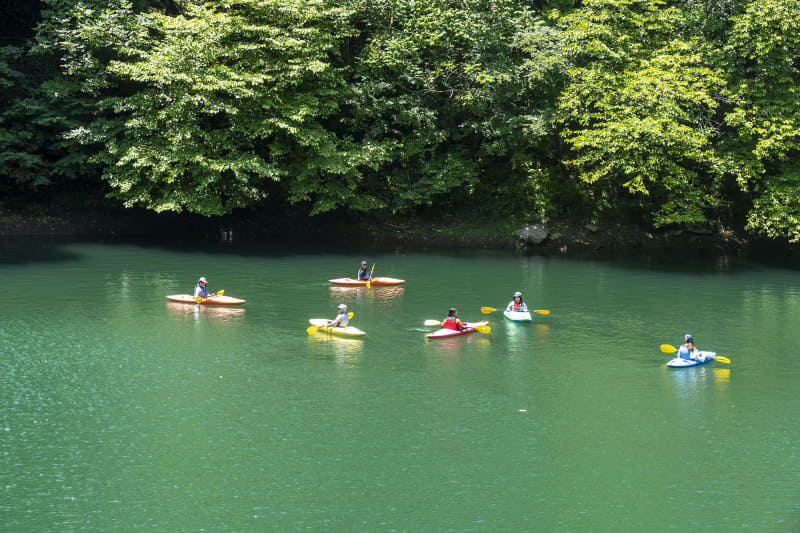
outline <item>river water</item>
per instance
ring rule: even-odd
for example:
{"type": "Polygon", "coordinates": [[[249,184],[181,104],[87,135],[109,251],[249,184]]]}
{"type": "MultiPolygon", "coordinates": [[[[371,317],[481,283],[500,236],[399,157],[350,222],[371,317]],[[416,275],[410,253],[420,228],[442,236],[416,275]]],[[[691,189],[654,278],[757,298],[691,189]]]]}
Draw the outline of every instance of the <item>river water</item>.
{"type": "Polygon", "coordinates": [[[8,242],[0,248],[3,305],[0,309],[0,522],[4,531],[735,531],[800,532],[800,278],[797,271],[719,258],[692,263],[622,260],[576,260],[498,252],[321,251],[315,247],[230,246],[198,251],[174,246],[88,243],[8,242]],[[732,361],[679,370],[667,369],[659,344],[679,345],[685,333],[692,333],[700,349],[714,350],[732,361]],[[464,320],[490,319],[491,332],[444,340],[426,340],[424,319],[442,319],[453,305],[464,320]],[[166,294],[189,293],[200,275],[209,278],[209,289],[248,300],[240,309],[167,303],[166,294]],[[350,324],[368,333],[358,340],[307,334],[308,318],[331,318],[339,302],[355,313],[350,324]],[[328,278],[353,276],[361,259],[375,262],[375,274],[408,280],[398,288],[331,288],[328,278]],[[481,306],[504,307],[517,289],[534,309],[551,310],[528,324],[506,323],[500,313],[481,315],[481,306]]]}

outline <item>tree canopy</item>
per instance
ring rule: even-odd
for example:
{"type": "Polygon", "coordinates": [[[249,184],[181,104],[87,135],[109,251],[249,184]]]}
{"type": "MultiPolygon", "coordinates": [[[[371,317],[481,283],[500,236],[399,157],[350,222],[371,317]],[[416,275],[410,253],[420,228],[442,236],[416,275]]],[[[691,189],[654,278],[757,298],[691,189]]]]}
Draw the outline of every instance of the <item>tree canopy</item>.
{"type": "Polygon", "coordinates": [[[678,0],[587,0],[579,1],[461,0],[241,0],[210,3],[188,0],[44,0],[15,8],[13,19],[28,25],[18,36],[0,36],[0,192],[34,195],[51,190],[102,188],[114,202],[156,210],[218,215],[272,203],[303,209],[309,214],[354,211],[388,215],[432,210],[531,220],[567,213],[593,220],[621,219],[653,226],[711,222],[777,238],[800,241],[800,7],[792,0],[721,0],[707,3],[678,0]]]}

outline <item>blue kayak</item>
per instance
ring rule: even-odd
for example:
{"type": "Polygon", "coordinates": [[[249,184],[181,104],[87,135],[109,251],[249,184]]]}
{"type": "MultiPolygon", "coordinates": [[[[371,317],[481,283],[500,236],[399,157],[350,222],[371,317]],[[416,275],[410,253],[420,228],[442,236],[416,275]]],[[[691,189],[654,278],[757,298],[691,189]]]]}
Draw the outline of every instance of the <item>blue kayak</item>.
{"type": "Polygon", "coordinates": [[[705,364],[713,360],[716,355],[716,352],[706,351],[699,351],[700,357],[699,359],[686,359],[679,357],[674,358],[667,362],[667,366],[673,368],[678,368],[691,367],[705,364]]]}

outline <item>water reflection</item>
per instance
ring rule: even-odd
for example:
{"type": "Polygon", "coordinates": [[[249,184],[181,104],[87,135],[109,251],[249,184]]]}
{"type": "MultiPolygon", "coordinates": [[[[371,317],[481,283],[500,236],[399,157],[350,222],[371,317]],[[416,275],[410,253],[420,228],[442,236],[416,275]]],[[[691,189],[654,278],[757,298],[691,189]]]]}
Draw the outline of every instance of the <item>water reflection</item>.
{"type": "Polygon", "coordinates": [[[223,321],[232,320],[240,320],[244,315],[245,309],[241,307],[230,307],[203,305],[192,305],[173,302],[167,302],[167,307],[174,318],[184,318],[191,317],[197,322],[203,317],[219,319],[223,321]]]}
{"type": "Polygon", "coordinates": [[[405,288],[392,286],[388,287],[373,287],[369,289],[365,287],[351,287],[331,286],[329,289],[331,297],[339,298],[344,297],[351,301],[362,302],[390,302],[398,299],[404,295],[405,288]]]}
{"type": "Polygon", "coordinates": [[[318,331],[318,332],[308,336],[307,344],[312,353],[328,356],[332,355],[337,363],[347,367],[355,367],[361,364],[363,349],[363,339],[359,338],[345,338],[318,331]]]}

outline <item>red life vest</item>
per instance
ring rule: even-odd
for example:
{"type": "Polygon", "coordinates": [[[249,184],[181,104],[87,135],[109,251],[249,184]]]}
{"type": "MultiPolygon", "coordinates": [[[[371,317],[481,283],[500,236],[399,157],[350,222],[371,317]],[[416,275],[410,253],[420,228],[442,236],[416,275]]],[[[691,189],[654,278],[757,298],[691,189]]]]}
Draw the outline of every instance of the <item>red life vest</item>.
{"type": "Polygon", "coordinates": [[[456,317],[447,317],[443,322],[441,327],[460,331],[463,327],[461,321],[456,317]]]}

